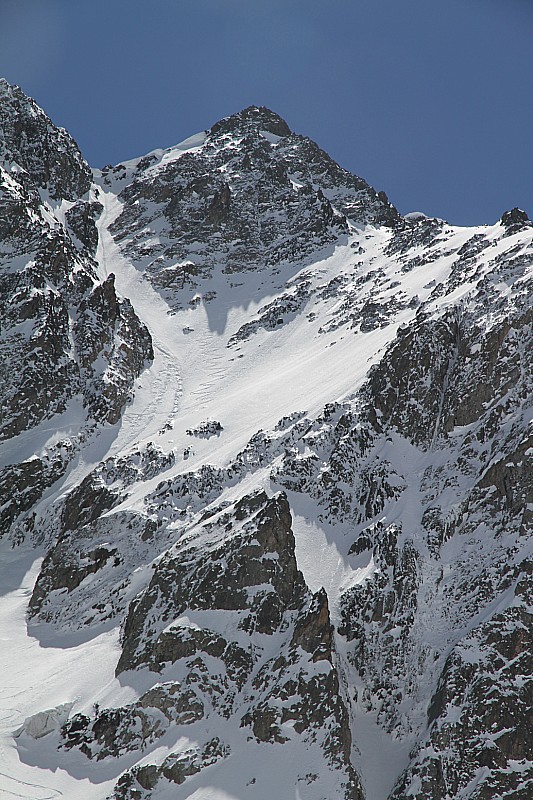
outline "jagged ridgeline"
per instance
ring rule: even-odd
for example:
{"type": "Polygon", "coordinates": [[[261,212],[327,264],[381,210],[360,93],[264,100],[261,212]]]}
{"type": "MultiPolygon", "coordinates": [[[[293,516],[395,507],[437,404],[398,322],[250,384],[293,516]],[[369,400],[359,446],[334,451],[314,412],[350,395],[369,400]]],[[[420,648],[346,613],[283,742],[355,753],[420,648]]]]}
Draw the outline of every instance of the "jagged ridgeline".
{"type": "Polygon", "coordinates": [[[58,128],[20,89],[0,80],[0,535],[1,617],[11,640],[0,691],[0,793],[100,800],[266,800],[295,797],[301,800],[529,800],[533,795],[533,654],[532,642],[533,412],[533,228],[525,212],[513,208],[495,224],[468,229],[418,214],[402,217],[383,193],[343,168],[268,108],[249,107],[178,144],[117,165],[91,171],[68,132],[58,128]],[[33,578],[22,577],[35,560],[33,578]]]}
{"type": "Polygon", "coordinates": [[[98,426],[118,421],[136,378],[152,357],[150,336],[129,302],[116,296],[113,275],[99,281],[95,258],[98,236],[94,220],[102,212],[102,205],[94,199],[91,171],[68,133],[54,126],[41,110],[17,88],[0,80],[0,326],[0,374],[1,396],[0,439],[7,447],[0,478],[2,500],[0,523],[4,536],[9,530],[15,538],[32,528],[32,517],[26,517],[19,527],[17,521],[65,471],[69,462],[98,426]],[[52,444],[46,441],[53,426],[59,431],[52,444]],[[70,434],[62,438],[61,429],[70,434]]]}

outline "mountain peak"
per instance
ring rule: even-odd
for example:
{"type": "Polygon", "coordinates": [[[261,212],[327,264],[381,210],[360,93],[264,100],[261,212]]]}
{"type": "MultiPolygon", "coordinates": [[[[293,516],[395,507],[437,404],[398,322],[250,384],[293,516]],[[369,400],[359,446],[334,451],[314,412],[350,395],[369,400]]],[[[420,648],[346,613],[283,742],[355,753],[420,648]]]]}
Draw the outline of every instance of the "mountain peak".
{"type": "Polygon", "coordinates": [[[516,207],[504,213],[501,218],[501,223],[506,229],[508,233],[514,233],[522,229],[527,226],[531,226],[532,224],[526,212],[516,207]]]}
{"type": "Polygon", "coordinates": [[[9,171],[14,163],[27,173],[27,183],[49,191],[51,198],[75,200],[89,190],[91,182],[91,175],[89,167],[83,158],[77,145],[67,131],[54,125],[42,109],[16,85],[12,85],[6,80],[0,77],[0,159],[9,171]]]}
{"type": "Polygon", "coordinates": [[[281,137],[290,136],[292,132],[287,124],[278,114],[263,106],[259,107],[252,105],[235,114],[228,117],[224,118],[213,125],[210,130],[211,134],[221,134],[240,131],[244,132],[264,130],[281,137]]]}

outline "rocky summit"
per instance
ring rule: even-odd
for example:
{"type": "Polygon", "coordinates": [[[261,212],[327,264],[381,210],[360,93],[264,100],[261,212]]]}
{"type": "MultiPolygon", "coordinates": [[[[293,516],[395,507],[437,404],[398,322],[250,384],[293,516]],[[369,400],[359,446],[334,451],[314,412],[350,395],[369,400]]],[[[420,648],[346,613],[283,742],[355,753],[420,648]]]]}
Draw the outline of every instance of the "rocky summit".
{"type": "Polygon", "coordinates": [[[512,208],[494,224],[467,229],[419,214],[401,215],[384,194],[337,164],[319,147],[267,108],[249,107],[176,145],[102,170],[90,169],[73,140],[18,88],[0,80],[0,675],[0,796],[97,800],[453,800],[529,800],[533,795],[533,227],[524,211],[512,208]]]}

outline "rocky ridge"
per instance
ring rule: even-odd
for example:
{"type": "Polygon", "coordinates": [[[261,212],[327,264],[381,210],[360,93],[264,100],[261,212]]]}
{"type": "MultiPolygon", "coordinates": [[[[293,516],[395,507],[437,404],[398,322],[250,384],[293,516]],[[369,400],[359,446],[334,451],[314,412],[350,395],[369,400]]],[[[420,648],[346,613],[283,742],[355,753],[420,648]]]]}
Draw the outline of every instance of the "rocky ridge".
{"type": "Polygon", "coordinates": [[[2,408],[0,420],[0,440],[29,442],[1,463],[0,484],[5,502],[0,513],[0,535],[24,536],[32,517],[22,527],[15,524],[20,514],[34,506],[42,494],[63,472],[80,447],[100,425],[117,423],[136,379],[152,356],[151,337],[128,301],[117,297],[113,274],[100,281],[94,258],[98,236],[94,220],[102,210],[91,187],[91,172],[70,135],[55,127],[46,116],[21,90],[2,81],[0,85],[0,128],[2,132],[0,164],[0,208],[1,354],[2,408]],[[50,419],[64,415],[66,436],[58,436],[36,451],[27,434],[38,440],[50,419]],[[28,458],[18,461],[20,450],[27,450],[28,458]]]}
{"type": "MultiPolygon", "coordinates": [[[[120,625],[120,648],[108,686],[74,706],[66,722],[53,732],[56,766],[73,780],[103,781],[101,798],[147,800],[190,796],[210,785],[227,798],[297,794],[303,798],[475,800],[529,797],[533,783],[531,709],[532,327],[533,228],[524,212],[513,208],[495,225],[468,230],[422,216],[402,218],[383,194],[341,168],[269,109],[250,107],[173,148],[90,174],[74,143],[17,89],[2,83],[2,253],[3,435],[3,532],[19,548],[36,546],[46,553],[29,602],[29,631],[44,641],[88,640],[120,625]],[[163,419],[138,412],[148,378],[171,348],[183,374],[183,399],[163,419]],[[24,460],[11,460],[45,426],[57,431],[24,460]],[[95,459],[90,448],[111,430],[116,442],[95,459]],[[115,286],[130,287],[140,274],[143,288],[124,300],[115,286]],[[152,311],[163,298],[169,313],[165,329],[152,311]],[[379,741],[385,760],[376,765],[373,742],[379,741]],[[60,427],[70,408],[75,430],[60,427]]],[[[37,753],[40,743],[22,732],[23,753],[37,753]]]]}

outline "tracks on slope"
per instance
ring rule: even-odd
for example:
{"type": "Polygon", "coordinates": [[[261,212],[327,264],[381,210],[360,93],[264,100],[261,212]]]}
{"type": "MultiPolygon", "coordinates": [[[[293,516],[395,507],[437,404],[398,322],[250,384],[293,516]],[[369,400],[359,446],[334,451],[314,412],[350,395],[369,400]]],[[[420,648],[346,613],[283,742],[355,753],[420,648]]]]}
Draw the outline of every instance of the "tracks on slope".
{"type": "Polygon", "coordinates": [[[156,435],[162,426],[172,421],[180,405],[182,390],[179,358],[180,342],[173,320],[169,317],[166,303],[139,271],[124,257],[108,229],[121,212],[121,203],[115,195],[102,189],[100,195],[104,208],[99,223],[99,245],[97,253],[97,261],[100,267],[99,276],[103,280],[113,271],[117,289],[120,295],[129,299],[142,322],[148,327],[153,342],[154,362],[139,378],[132,403],[123,413],[120,432],[112,447],[113,451],[128,449],[135,444],[156,435]]]}

